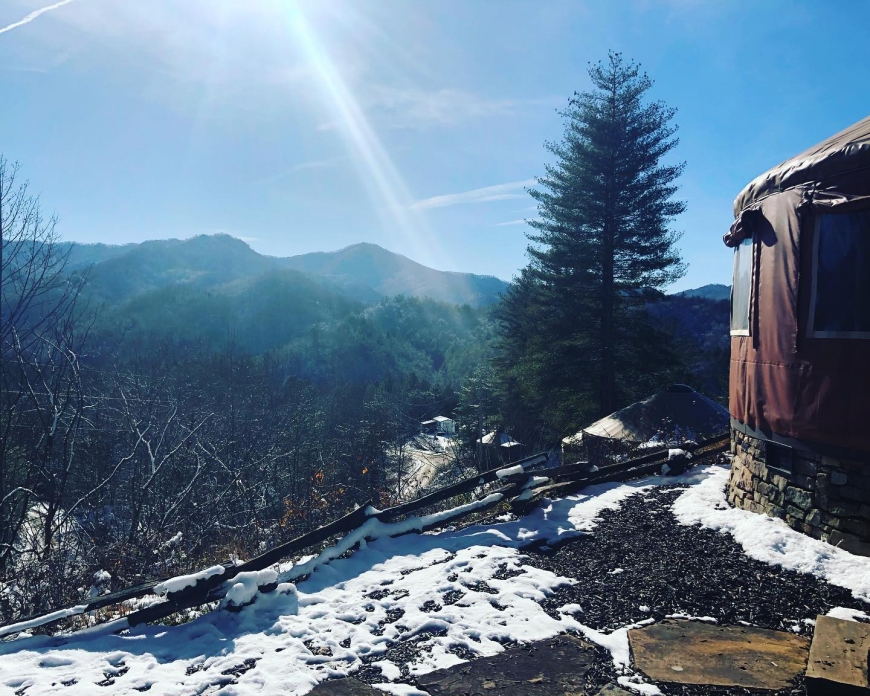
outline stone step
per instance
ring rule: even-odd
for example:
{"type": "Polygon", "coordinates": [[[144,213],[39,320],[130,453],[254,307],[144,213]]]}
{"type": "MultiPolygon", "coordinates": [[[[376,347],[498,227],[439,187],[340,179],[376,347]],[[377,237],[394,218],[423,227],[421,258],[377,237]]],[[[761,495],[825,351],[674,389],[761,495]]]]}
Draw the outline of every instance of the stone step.
{"type": "Polygon", "coordinates": [[[629,640],[635,666],[654,681],[727,687],[734,686],[750,689],[775,690],[788,687],[805,671],[810,643],[807,639],[790,633],[744,626],[716,625],[701,622],[680,620],[662,622],[643,628],[629,631],[629,640]]]}
{"type": "Polygon", "coordinates": [[[806,685],[808,694],[814,696],[870,696],[870,679],[868,673],[870,658],[870,624],[847,621],[825,616],[818,616],[809,655],[809,660],[806,672],[806,685]]]}
{"type": "Polygon", "coordinates": [[[420,676],[417,680],[417,687],[433,696],[465,696],[469,694],[484,694],[491,696],[579,696],[585,693],[584,677],[592,665],[595,656],[588,645],[579,639],[568,635],[562,635],[555,638],[537,642],[510,649],[491,657],[482,658],[420,676]]]}

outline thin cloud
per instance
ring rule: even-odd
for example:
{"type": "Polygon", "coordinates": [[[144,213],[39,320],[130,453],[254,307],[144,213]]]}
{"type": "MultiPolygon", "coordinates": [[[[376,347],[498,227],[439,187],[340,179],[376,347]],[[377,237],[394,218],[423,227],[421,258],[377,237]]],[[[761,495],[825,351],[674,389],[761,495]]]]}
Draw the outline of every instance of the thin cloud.
{"type": "Polygon", "coordinates": [[[305,171],[330,168],[341,162],[343,158],[338,157],[332,158],[302,162],[294,165],[278,173],[255,181],[254,183],[272,183],[294,173],[305,171]]]}
{"type": "Polygon", "coordinates": [[[50,11],[61,7],[75,1],[73,0],[60,0],[60,1],[40,9],[34,11],[27,15],[22,19],[18,21],[1,28],[0,29],[0,34],[2,34],[29,23],[43,14],[50,11]]]}
{"type": "Polygon", "coordinates": [[[519,219],[500,223],[493,225],[495,227],[514,226],[526,224],[534,220],[526,219],[519,219]]]}
{"type": "Polygon", "coordinates": [[[418,210],[446,207],[463,204],[488,202],[521,198],[525,197],[524,193],[519,193],[520,190],[535,183],[535,179],[512,182],[480,188],[464,192],[435,196],[412,203],[411,209],[418,210]]]}

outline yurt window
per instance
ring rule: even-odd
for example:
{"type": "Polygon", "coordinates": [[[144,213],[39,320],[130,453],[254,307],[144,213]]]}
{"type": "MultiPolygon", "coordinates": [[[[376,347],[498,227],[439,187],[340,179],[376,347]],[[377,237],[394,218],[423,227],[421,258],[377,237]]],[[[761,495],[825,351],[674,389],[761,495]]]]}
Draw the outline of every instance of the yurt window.
{"type": "Polygon", "coordinates": [[[731,335],[740,336],[749,336],[750,307],[753,254],[752,238],[750,237],[741,242],[735,249],[731,298],[731,335]]]}
{"type": "Polygon", "coordinates": [[[870,338],[870,209],[848,213],[821,215],[817,218],[814,239],[814,268],[809,330],[810,336],[822,338],[870,338]]]}

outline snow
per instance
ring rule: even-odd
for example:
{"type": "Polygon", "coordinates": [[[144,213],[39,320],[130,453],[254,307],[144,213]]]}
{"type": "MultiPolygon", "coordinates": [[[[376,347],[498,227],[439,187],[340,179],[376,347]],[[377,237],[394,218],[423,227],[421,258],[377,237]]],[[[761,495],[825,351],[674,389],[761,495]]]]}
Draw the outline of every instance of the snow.
{"type": "Polygon", "coordinates": [[[0,628],[0,636],[9,635],[40,626],[44,624],[64,618],[81,614],[87,609],[87,605],[79,605],[73,607],[59,610],[46,615],[29,620],[23,621],[0,628]]]}
{"type": "Polygon", "coordinates": [[[708,475],[700,484],[690,487],[674,502],[672,510],[680,523],[686,525],[698,524],[731,535],[749,557],[791,570],[817,576],[832,584],[851,590],[855,597],[870,602],[870,557],[856,556],[830,544],[807,536],[788,527],[784,521],[729,506],[726,501],[725,490],[729,472],[728,467],[718,466],[704,467],[708,475]]]}
{"type": "Polygon", "coordinates": [[[645,696],[659,696],[663,693],[657,686],[642,682],[641,677],[636,676],[621,676],[617,678],[617,683],[622,687],[645,696]]]}
{"type": "Polygon", "coordinates": [[[229,581],[230,587],[223,601],[223,605],[239,607],[253,602],[259,592],[259,588],[275,583],[277,579],[277,572],[271,568],[259,571],[243,572],[238,574],[229,581]]]}
{"type": "Polygon", "coordinates": [[[172,537],[163,544],[164,547],[169,548],[177,546],[181,543],[183,536],[182,532],[179,531],[172,537]]]}
{"type": "Polygon", "coordinates": [[[716,618],[708,616],[694,616],[681,611],[677,613],[669,614],[664,618],[671,619],[689,620],[713,624],[718,624],[718,620],[716,618]]]}
{"type": "MultiPolygon", "coordinates": [[[[91,633],[57,637],[36,636],[0,643],[0,685],[28,686],[27,696],[54,692],[53,684],[75,678],[77,683],[63,689],[66,695],[88,694],[121,659],[129,671],[101,690],[100,694],[131,693],[133,689],[158,686],[161,694],[195,694],[223,687],[226,696],[256,694],[304,694],[325,678],[352,675],[366,655],[381,663],[388,642],[426,635],[419,657],[411,665],[412,674],[421,674],[462,662],[451,650],[458,645],[481,657],[503,651],[500,641],[544,639],[582,625],[572,617],[552,618],[539,606],[558,586],[575,582],[551,572],[522,565],[520,549],[532,541],[552,543],[591,532],[600,513],[657,483],[651,481],[593,486],[574,496],[548,501],[521,519],[428,534],[410,533],[450,516],[450,511],[389,524],[372,519],[336,545],[295,565],[285,564],[274,577],[278,583],[306,576],[292,592],[290,583],[268,593],[252,592],[266,578],[233,577],[231,588],[241,583],[236,599],[256,601],[236,612],[217,610],[179,626],[136,626],[117,634],[110,631],[127,628],[125,620],[91,633]],[[247,658],[257,660],[255,667],[235,678],[221,674],[242,665],[247,658]],[[48,654],[61,657],[69,662],[51,669],[39,665],[48,654]],[[454,605],[444,605],[442,595],[453,590],[465,593],[454,605]],[[332,656],[311,653],[304,643],[329,646],[332,656]],[[503,565],[524,572],[507,579],[497,579],[503,565]],[[369,539],[365,546],[349,556],[338,558],[362,539],[369,539]],[[428,600],[443,605],[439,612],[422,611],[428,600]],[[400,620],[390,623],[388,612],[404,611],[400,620]],[[369,595],[376,589],[391,592],[376,600],[369,595]],[[496,593],[482,590],[483,582],[496,593]],[[15,661],[2,657],[14,653],[15,661]],[[350,639],[349,649],[340,645],[350,639]]],[[[410,687],[387,684],[396,674],[383,663],[384,681],[378,688],[394,694],[415,694],[410,687]]],[[[170,580],[170,588],[190,586],[202,573],[170,580]]],[[[600,634],[599,639],[624,648],[620,635],[600,634]]],[[[473,509],[492,500],[488,498],[460,509],[473,509]]]]}
{"type": "Polygon", "coordinates": [[[673,448],[668,450],[668,461],[678,458],[683,459],[691,459],[692,455],[688,452],[682,449],[678,448],[673,448]]]}
{"type": "Polygon", "coordinates": [[[390,681],[395,681],[401,677],[401,669],[394,663],[388,660],[374,661],[372,665],[380,668],[384,678],[390,681]]]}
{"type": "MultiPolygon", "coordinates": [[[[399,676],[399,666],[385,657],[389,643],[419,638],[421,650],[409,665],[412,676],[458,664],[457,646],[481,657],[500,653],[503,641],[529,642],[573,630],[610,651],[623,688],[649,696],[660,691],[631,673],[627,631],[654,622],[652,618],[607,632],[584,626],[579,605],[564,605],[554,618],[540,606],[558,587],[576,582],[556,573],[522,564],[522,548],[530,543],[553,544],[582,535],[593,534],[600,514],[657,485],[679,483],[686,486],[672,508],[682,524],[702,524],[733,535],[753,557],[822,576],[864,597],[870,589],[870,561],[798,534],[777,522],[723,505],[727,469],[703,466],[678,476],[592,486],[575,495],[543,502],[525,517],[426,534],[413,533],[450,516],[450,511],[389,524],[372,519],[322,553],[267,571],[240,574],[228,581],[230,594],[224,603],[239,611],[216,610],[179,626],[127,626],[125,619],[64,636],[24,636],[0,643],[0,688],[26,689],[27,696],[55,693],[59,683],[77,680],[62,691],[70,696],[94,693],[94,684],[113,674],[114,682],[98,690],[108,696],[151,687],[153,693],[177,695],[213,693],[235,696],[308,693],[320,680],[350,676],[367,660],[380,668],[383,681],[375,687],[396,696],[419,696],[417,688],[391,682],[399,676]],[[447,592],[463,594],[453,605],[443,602],[447,592]],[[239,674],[246,660],[256,666],[239,674]],[[442,609],[429,612],[432,602],[442,609]]],[[[169,580],[171,588],[190,586],[202,573],[169,580]]],[[[494,499],[488,498],[460,508],[472,509],[494,499]]]]}
{"type": "Polygon", "coordinates": [[[199,572],[175,577],[157,584],[153,589],[154,593],[158,595],[164,595],[177,592],[189,587],[196,585],[200,580],[204,580],[210,577],[223,574],[225,570],[224,566],[220,565],[216,565],[199,572]]]}
{"type": "Polygon", "coordinates": [[[522,465],[515,465],[515,466],[504,468],[496,471],[496,475],[499,479],[503,479],[515,475],[522,474],[524,470],[522,465]]]}
{"type": "Polygon", "coordinates": [[[853,621],[857,621],[861,620],[866,621],[870,621],[870,614],[862,611],[843,607],[833,607],[827,614],[827,616],[843,620],[853,621]]]}
{"type": "Polygon", "coordinates": [[[430,695],[426,692],[421,691],[412,686],[404,684],[380,683],[376,683],[372,685],[374,688],[396,696],[428,696],[430,695]]]}
{"type": "Polygon", "coordinates": [[[611,652],[615,668],[623,670],[629,667],[630,661],[630,652],[628,634],[629,630],[654,623],[656,619],[650,618],[620,628],[609,633],[605,633],[585,626],[575,621],[575,628],[581,632],[587,640],[603,647],[611,652]]]}

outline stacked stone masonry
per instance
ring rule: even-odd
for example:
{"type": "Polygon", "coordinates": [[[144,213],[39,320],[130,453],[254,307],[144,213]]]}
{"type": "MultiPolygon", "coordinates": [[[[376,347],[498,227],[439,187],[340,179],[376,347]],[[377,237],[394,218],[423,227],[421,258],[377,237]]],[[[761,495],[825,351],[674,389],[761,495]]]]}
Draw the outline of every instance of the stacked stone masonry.
{"type": "Polygon", "coordinates": [[[870,556],[870,463],[826,456],[807,451],[792,450],[790,467],[768,467],[768,443],[732,429],[731,448],[733,457],[728,490],[728,501],[736,507],[782,519],[792,528],[857,554],[870,556]]]}

